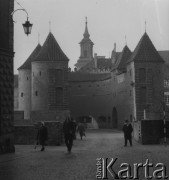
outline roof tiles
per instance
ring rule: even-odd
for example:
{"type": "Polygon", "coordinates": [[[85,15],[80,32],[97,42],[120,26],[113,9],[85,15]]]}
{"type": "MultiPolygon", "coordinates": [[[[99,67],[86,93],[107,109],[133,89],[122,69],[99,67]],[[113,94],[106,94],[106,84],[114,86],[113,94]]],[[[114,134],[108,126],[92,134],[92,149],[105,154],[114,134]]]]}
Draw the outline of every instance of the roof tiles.
{"type": "Polygon", "coordinates": [[[56,40],[51,32],[50,32],[47,37],[41,49],[41,50],[35,60],[36,61],[69,61],[69,60],[60,47],[56,40]]]}
{"type": "Polygon", "coordinates": [[[31,69],[31,62],[33,62],[39,53],[41,49],[41,45],[39,43],[34,50],[24,63],[18,68],[18,70],[25,69],[31,69]]]}
{"type": "Polygon", "coordinates": [[[146,32],[145,32],[141,39],[140,40],[133,53],[131,57],[128,61],[129,62],[133,61],[138,62],[164,62],[164,61],[159,54],[155,48],[149,37],[146,32]]]}

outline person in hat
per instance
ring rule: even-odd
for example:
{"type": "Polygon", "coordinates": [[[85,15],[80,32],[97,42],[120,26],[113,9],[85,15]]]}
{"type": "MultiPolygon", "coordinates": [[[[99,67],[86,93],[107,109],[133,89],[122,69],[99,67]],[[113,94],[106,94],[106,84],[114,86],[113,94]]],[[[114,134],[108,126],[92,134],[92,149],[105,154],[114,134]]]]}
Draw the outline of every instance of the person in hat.
{"type": "Polygon", "coordinates": [[[73,147],[74,132],[74,126],[73,122],[72,122],[70,117],[66,117],[66,119],[63,124],[63,131],[64,135],[65,143],[67,147],[67,153],[69,154],[71,153],[72,145],[73,147]]]}
{"type": "Polygon", "coordinates": [[[131,147],[132,145],[132,134],[133,128],[129,121],[127,120],[125,120],[125,122],[123,126],[124,138],[125,142],[124,146],[127,146],[127,141],[129,141],[131,147]]]}

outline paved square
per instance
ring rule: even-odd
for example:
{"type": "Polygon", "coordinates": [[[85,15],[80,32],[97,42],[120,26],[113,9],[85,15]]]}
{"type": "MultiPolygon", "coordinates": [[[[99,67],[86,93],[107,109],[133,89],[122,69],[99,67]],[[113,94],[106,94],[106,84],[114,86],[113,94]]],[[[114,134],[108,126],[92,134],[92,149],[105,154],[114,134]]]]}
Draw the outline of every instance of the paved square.
{"type": "MultiPolygon", "coordinates": [[[[167,175],[169,175],[169,146],[165,147],[164,145],[141,145],[134,141],[133,143],[133,147],[124,147],[124,142],[123,135],[121,132],[113,130],[88,130],[86,133],[87,137],[81,141],[79,137],[75,140],[71,155],[66,155],[66,149],[65,145],[59,146],[47,146],[44,152],[39,151],[40,147],[35,150],[33,145],[16,145],[16,150],[15,154],[10,154],[0,155],[0,180],[96,180],[96,158],[101,157],[114,158],[118,158],[117,162],[114,166],[114,169],[117,170],[122,162],[126,162],[130,164],[137,163],[145,163],[147,158],[154,164],[160,162],[164,163],[167,167],[167,175]]],[[[140,179],[144,179],[144,171],[139,171],[140,179]]],[[[109,176],[109,179],[113,179],[113,178],[109,176]]]]}

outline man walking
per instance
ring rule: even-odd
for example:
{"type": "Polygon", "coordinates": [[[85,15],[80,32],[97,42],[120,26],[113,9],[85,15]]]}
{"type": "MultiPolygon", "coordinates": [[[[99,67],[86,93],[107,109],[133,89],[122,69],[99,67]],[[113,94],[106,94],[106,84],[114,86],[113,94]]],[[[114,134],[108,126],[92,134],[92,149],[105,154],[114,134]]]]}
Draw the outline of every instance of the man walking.
{"type": "Polygon", "coordinates": [[[67,151],[69,155],[71,152],[72,147],[73,143],[74,133],[74,125],[70,118],[71,117],[67,117],[64,123],[63,124],[63,129],[65,141],[66,147],[67,145],[67,151]]]}
{"type": "Polygon", "coordinates": [[[85,133],[85,128],[83,124],[81,122],[78,127],[79,134],[82,141],[82,137],[85,136],[86,136],[85,133]]]}
{"type": "Polygon", "coordinates": [[[47,140],[48,134],[47,127],[46,127],[44,122],[41,122],[41,125],[38,131],[37,138],[37,140],[40,144],[42,146],[41,151],[44,151],[45,149],[45,141],[47,140]]]}
{"type": "Polygon", "coordinates": [[[130,146],[132,146],[132,133],[133,129],[131,124],[130,124],[128,120],[125,120],[125,122],[123,126],[124,137],[125,141],[125,145],[123,146],[127,146],[127,142],[129,139],[130,146]]]}

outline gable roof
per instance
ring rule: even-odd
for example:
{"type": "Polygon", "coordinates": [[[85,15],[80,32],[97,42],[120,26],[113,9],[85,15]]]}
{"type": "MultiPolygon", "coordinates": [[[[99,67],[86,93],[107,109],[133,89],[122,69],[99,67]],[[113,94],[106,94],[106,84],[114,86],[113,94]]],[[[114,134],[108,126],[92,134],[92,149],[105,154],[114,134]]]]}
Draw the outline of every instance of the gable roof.
{"type": "Polygon", "coordinates": [[[155,48],[153,44],[148,36],[146,32],[144,34],[137,45],[132,55],[131,54],[131,58],[127,61],[129,62],[133,61],[138,62],[164,62],[164,61],[159,54],[155,48]]]}
{"type": "Polygon", "coordinates": [[[126,68],[125,67],[125,65],[128,60],[131,56],[132,52],[130,50],[127,45],[123,48],[123,49],[121,54],[119,55],[117,60],[115,64],[115,68],[122,69],[126,68]]]}
{"type": "Polygon", "coordinates": [[[38,55],[35,60],[36,61],[69,61],[69,60],[60,47],[56,40],[51,32],[50,32],[47,37],[38,55]]]}
{"type": "Polygon", "coordinates": [[[41,49],[41,45],[39,44],[38,44],[31,54],[27,59],[18,69],[18,70],[25,69],[31,69],[31,62],[33,62],[39,53],[41,49]]]}

